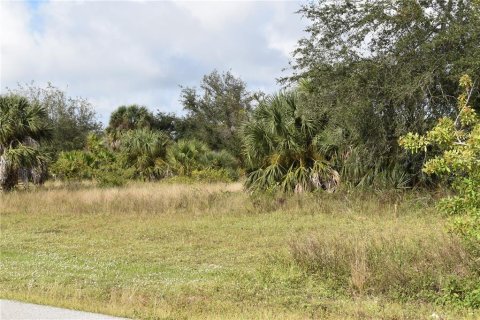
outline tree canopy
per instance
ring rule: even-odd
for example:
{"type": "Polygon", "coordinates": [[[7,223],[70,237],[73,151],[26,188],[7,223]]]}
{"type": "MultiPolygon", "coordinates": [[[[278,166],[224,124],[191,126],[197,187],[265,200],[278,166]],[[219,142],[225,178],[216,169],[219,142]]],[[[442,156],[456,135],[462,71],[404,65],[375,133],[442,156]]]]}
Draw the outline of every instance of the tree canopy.
{"type": "MultiPolygon", "coordinates": [[[[299,12],[311,22],[306,30],[309,35],[299,41],[292,63],[293,76],[283,79],[283,83],[297,83],[302,80],[304,89],[310,92],[314,98],[313,108],[328,113],[329,126],[333,132],[339,128],[344,131],[345,145],[363,148],[370,157],[364,157],[368,167],[381,162],[383,167],[391,167],[393,163],[399,163],[410,172],[420,172],[422,157],[407,157],[398,145],[398,138],[410,131],[423,133],[432,127],[438,118],[452,115],[456,109],[456,96],[459,91],[458,80],[463,73],[472,74],[476,82],[480,74],[480,22],[478,2],[469,0],[435,0],[429,1],[397,0],[355,1],[345,0],[333,1],[321,0],[303,5],[299,12]]],[[[480,109],[480,95],[476,90],[472,95],[471,103],[474,109],[480,109]]]]}
{"type": "Polygon", "coordinates": [[[101,125],[96,118],[96,114],[92,105],[87,99],[79,97],[70,97],[62,90],[49,83],[46,87],[40,87],[33,83],[20,85],[15,89],[9,91],[12,93],[24,97],[33,105],[39,105],[43,107],[47,115],[47,121],[51,130],[51,138],[49,142],[42,145],[42,148],[46,150],[50,156],[55,157],[59,152],[80,149],[86,146],[87,137],[90,132],[97,132],[101,130],[101,125]]]}
{"type": "Polygon", "coordinates": [[[156,124],[156,120],[152,112],[148,110],[145,106],[141,106],[136,104],[130,105],[124,105],[119,107],[114,111],[112,113],[110,117],[109,124],[106,130],[108,134],[117,135],[125,132],[130,130],[141,129],[148,129],[155,128],[156,124]]]}
{"type": "Polygon", "coordinates": [[[216,150],[225,149],[238,158],[241,158],[241,144],[240,129],[242,124],[247,118],[248,114],[252,109],[253,94],[247,91],[245,82],[234,76],[231,72],[221,73],[214,71],[206,76],[205,74],[199,89],[186,87],[182,89],[181,96],[181,102],[185,111],[187,111],[187,116],[183,125],[185,134],[184,138],[195,138],[206,142],[211,149],[216,150]]]}

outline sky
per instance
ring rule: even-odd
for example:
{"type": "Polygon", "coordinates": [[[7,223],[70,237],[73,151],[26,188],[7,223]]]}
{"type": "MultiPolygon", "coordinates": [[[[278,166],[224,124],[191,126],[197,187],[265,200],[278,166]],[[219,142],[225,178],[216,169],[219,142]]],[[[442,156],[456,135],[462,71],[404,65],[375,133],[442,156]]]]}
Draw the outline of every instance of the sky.
{"type": "Polygon", "coordinates": [[[216,69],[221,72],[230,71],[245,81],[249,90],[271,93],[281,88],[276,79],[289,74],[288,65],[297,42],[304,34],[305,22],[300,15],[294,13],[300,8],[301,1],[217,1],[213,2],[145,1],[18,1],[0,0],[0,92],[5,93],[7,88],[16,88],[18,83],[34,82],[39,86],[45,86],[49,82],[67,92],[69,96],[87,98],[93,105],[101,122],[106,123],[111,112],[121,105],[136,104],[144,105],[153,111],[173,112],[181,114],[182,108],[179,102],[180,86],[198,87],[203,76],[216,69]]]}

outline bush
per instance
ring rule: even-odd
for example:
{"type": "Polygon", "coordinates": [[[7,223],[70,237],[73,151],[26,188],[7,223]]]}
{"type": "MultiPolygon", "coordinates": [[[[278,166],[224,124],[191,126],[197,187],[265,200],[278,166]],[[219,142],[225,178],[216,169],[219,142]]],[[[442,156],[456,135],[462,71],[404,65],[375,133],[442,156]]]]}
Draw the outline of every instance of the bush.
{"type": "Polygon", "coordinates": [[[251,118],[243,127],[243,139],[247,163],[249,167],[245,186],[252,191],[278,190],[284,192],[298,192],[325,189],[333,192],[341,181],[338,172],[334,170],[328,156],[322,149],[320,136],[323,128],[321,119],[317,113],[313,111],[300,94],[293,92],[283,92],[277,95],[272,96],[261,102],[254,112],[251,118]]]}
{"type": "MultiPolygon", "coordinates": [[[[463,76],[460,80],[460,87],[464,90],[458,98],[458,116],[454,119],[446,118],[440,119],[437,125],[425,135],[421,136],[415,133],[410,133],[400,139],[400,144],[410,151],[417,152],[423,149],[425,153],[432,148],[440,149],[440,154],[428,160],[424,165],[423,171],[428,174],[444,177],[446,181],[450,181],[456,195],[442,199],[438,207],[445,213],[451,217],[451,230],[461,236],[470,252],[480,261],[480,120],[473,108],[469,106],[469,100],[474,89],[472,81],[469,76],[463,76]]],[[[480,306],[480,284],[477,280],[475,286],[461,285],[462,289],[459,294],[458,282],[454,282],[454,286],[448,286],[444,300],[455,301],[459,300],[468,305],[474,307],[480,306]]]]}
{"type": "Polygon", "coordinates": [[[183,176],[190,176],[194,170],[199,170],[209,165],[207,155],[211,151],[205,143],[194,139],[192,140],[180,140],[168,148],[167,155],[167,163],[173,174],[183,176]]]}
{"type": "Polygon", "coordinates": [[[218,169],[206,168],[208,169],[200,170],[195,170],[192,172],[191,177],[193,180],[212,183],[215,182],[230,182],[234,181],[230,173],[225,169],[218,169]]]}
{"type": "Polygon", "coordinates": [[[122,169],[108,168],[102,168],[101,170],[97,170],[95,175],[95,179],[100,187],[114,187],[123,186],[126,182],[127,178],[125,173],[122,169]]]}
{"type": "Polygon", "coordinates": [[[167,159],[165,163],[160,163],[159,166],[164,172],[169,172],[170,175],[175,175],[191,177],[196,180],[216,182],[223,181],[232,181],[239,178],[238,165],[238,161],[228,152],[224,150],[218,152],[210,150],[206,144],[197,140],[181,140],[169,147],[167,154],[167,159]]]}
{"type": "Polygon", "coordinates": [[[124,184],[127,177],[133,175],[132,170],[125,169],[120,166],[115,154],[109,151],[104,145],[100,137],[93,135],[89,135],[87,141],[87,150],[78,150],[60,153],[58,158],[51,168],[51,173],[58,177],[59,179],[69,181],[94,180],[98,182],[99,186],[119,186],[124,184]]]}
{"type": "Polygon", "coordinates": [[[133,177],[143,180],[156,180],[162,178],[163,174],[158,165],[158,161],[165,159],[167,147],[169,143],[169,137],[162,132],[152,131],[148,129],[129,130],[120,137],[120,150],[119,159],[121,162],[124,169],[130,169],[133,177]]]}
{"type": "Polygon", "coordinates": [[[448,181],[452,181],[452,187],[456,193],[454,196],[443,199],[439,204],[439,208],[448,215],[452,216],[452,230],[462,236],[469,248],[480,258],[480,119],[476,114],[473,108],[469,106],[469,100],[474,89],[472,81],[469,76],[463,76],[460,80],[460,86],[464,91],[458,98],[458,116],[454,119],[446,118],[440,119],[437,125],[425,135],[421,136],[415,133],[410,133],[400,139],[400,144],[410,151],[417,152],[424,150],[425,154],[430,149],[434,147],[442,151],[439,155],[428,160],[424,165],[423,171],[428,174],[442,176],[448,181]]]}
{"type": "Polygon", "coordinates": [[[74,180],[78,181],[86,179],[92,179],[93,175],[94,157],[90,152],[75,150],[76,151],[61,152],[58,157],[57,161],[51,166],[51,173],[60,179],[69,181],[74,180]]]}

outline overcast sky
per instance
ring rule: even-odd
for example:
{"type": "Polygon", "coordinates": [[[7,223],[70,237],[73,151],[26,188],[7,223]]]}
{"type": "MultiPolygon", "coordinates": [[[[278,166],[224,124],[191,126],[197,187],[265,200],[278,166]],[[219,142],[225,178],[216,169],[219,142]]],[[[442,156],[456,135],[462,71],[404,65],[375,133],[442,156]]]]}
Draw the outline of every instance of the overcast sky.
{"type": "Polygon", "coordinates": [[[88,98],[94,105],[101,121],[106,122],[111,111],[120,105],[135,103],[146,105],[153,111],[181,112],[179,101],[179,86],[198,86],[203,75],[215,69],[222,71],[231,71],[246,81],[249,89],[270,92],[280,89],[275,79],[289,72],[281,72],[287,65],[297,41],[302,37],[305,23],[295,11],[299,9],[301,1],[181,2],[157,1],[10,1],[0,0],[0,52],[1,63],[0,76],[1,92],[5,93],[5,87],[15,88],[17,83],[35,81],[37,85],[43,86],[49,81],[64,90],[70,95],[88,98]]]}

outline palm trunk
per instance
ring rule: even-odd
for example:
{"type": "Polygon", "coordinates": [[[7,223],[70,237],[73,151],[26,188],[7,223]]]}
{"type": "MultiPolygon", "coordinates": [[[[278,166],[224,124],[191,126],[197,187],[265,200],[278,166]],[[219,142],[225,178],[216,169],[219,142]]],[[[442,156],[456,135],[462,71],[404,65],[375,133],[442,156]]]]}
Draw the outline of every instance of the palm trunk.
{"type": "Polygon", "coordinates": [[[3,155],[1,156],[0,157],[0,187],[1,187],[3,191],[8,191],[12,189],[13,189],[18,182],[18,174],[17,170],[14,169],[9,166],[8,161],[3,155]]]}
{"type": "Polygon", "coordinates": [[[47,169],[45,165],[44,164],[40,164],[40,165],[35,167],[30,170],[30,173],[32,181],[35,185],[43,185],[47,177],[47,169]]]}
{"type": "Polygon", "coordinates": [[[4,186],[3,185],[7,178],[7,171],[8,169],[7,162],[4,156],[0,156],[0,186],[4,186]]]}

